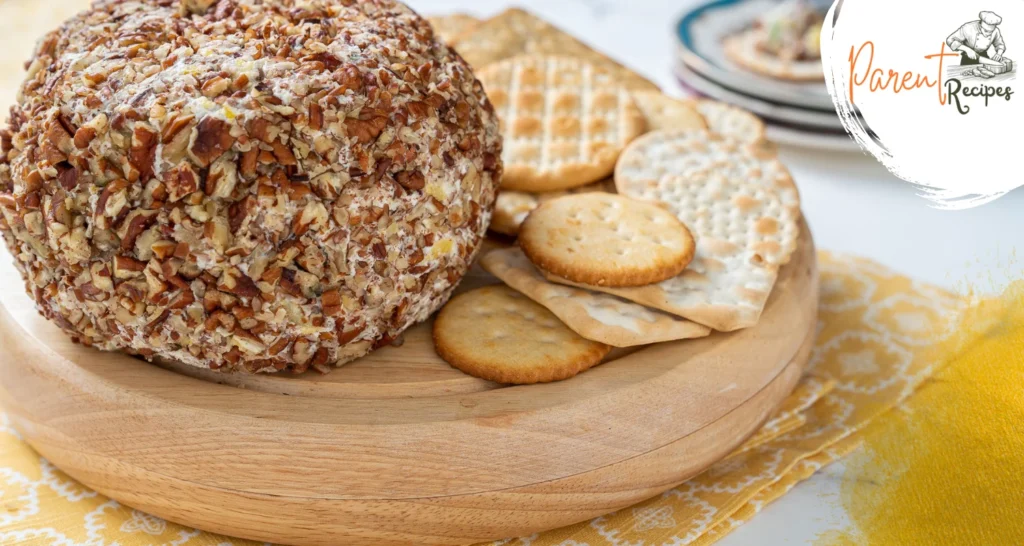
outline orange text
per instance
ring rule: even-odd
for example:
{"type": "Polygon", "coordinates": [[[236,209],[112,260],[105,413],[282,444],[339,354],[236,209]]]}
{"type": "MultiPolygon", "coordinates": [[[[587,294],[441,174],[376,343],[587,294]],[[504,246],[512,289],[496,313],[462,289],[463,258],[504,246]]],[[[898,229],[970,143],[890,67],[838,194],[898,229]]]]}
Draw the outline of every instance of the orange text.
{"type": "Polygon", "coordinates": [[[904,91],[925,88],[937,88],[940,104],[945,105],[948,97],[943,89],[943,66],[945,57],[960,57],[958,53],[947,53],[946,44],[942,44],[941,52],[925,56],[926,60],[938,59],[938,77],[934,80],[923,74],[912,71],[883,70],[874,66],[875,44],[871,41],[866,41],[859,48],[851,47],[849,59],[850,67],[849,92],[850,103],[854,103],[855,88],[866,86],[870,92],[890,90],[896,95],[904,91]]]}

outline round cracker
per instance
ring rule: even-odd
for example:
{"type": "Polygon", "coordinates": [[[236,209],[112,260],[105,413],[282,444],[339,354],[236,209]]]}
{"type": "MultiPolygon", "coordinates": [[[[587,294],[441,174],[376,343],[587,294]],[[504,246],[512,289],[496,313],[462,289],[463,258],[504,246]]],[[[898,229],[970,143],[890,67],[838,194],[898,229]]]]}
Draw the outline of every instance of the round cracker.
{"type": "Polygon", "coordinates": [[[694,102],[672,98],[660,92],[652,91],[633,91],[633,97],[638,107],[644,114],[648,131],[682,129],[706,130],[708,126],[704,118],[696,108],[694,102]]]}
{"type": "Polygon", "coordinates": [[[723,42],[723,49],[727,58],[734,63],[746,69],[772,78],[795,82],[819,82],[825,80],[822,60],[800,60],[788,61],[763,51],[758,47],[759,31],[751,29],[729,37],[723,42]]]}
{"type": "Polygon", "coordinates": [[[766,128],[764,122],[757,116],[743,109],[727,103],[706,99],[695,101],[695,107],[705,119],[711,132],[746,143],[753,144],[761,143],[766,137],[766,128]]]}
{"type": "Polygon", "coordinates": [[[637,199],[662,202],[695,233],[701,246],[708,246],[713,240],[716,253],[728,254],[749,250],[751,259],[775,266],[785,264],[795,250],[799,232],[800,204],[799,194],[790,174],[783,164],[756,145],[713,133],[694,131],[657,131],[638,139],[624,152],[615,172],[616,188],[620,194],[637,199]]]}
{"type": "Polygon", "coordinates": [[[572,377],[600,363],[611,350],[610,346],[585,339],[570,329],[544,307],[506,286],[496,285],[474,290],[457,296],[448,302],[436,318],[433,329],[435,348],[440,357],[459,370],[479,378],[505,384],[529,384],[556,381],[572,377]]]}
{"type": "Polygon", "coordinates": [[[522,224],[530,213],[537,208],[540,204],[549,200],[571,194],[596,192],[615,193],[613,178],[609,178],[599,182],[565,191],[537,193],[510,191],[503,191],[499,193],[490,225],[490,230],[496,233],[513,237],[518,235],[522,224]]]}
{"type": "Polygon", "coordinates": [[[502,121],[504,174],[502,178],[502,189],[532,192],[545,192],[569,189],[598,181],[611,175],[619,155],[626,145],[645,132],[644,117],[625,88],[620,86],[611,73],[581,59],[566,57],[525,55],[491,64],[477,73],[502,121]]]}
{"type": "Polygon", "coordinates": [[[523,251],[539,268],[571,281],[591,286],[634,287],[660,282],[680,274],[693,259],[696,244],[687,227],[671,213],[655,205],[612,194],[591,193],[563,197],[546,202],[531,213],[520,230],[519,243],[523,251]]]}

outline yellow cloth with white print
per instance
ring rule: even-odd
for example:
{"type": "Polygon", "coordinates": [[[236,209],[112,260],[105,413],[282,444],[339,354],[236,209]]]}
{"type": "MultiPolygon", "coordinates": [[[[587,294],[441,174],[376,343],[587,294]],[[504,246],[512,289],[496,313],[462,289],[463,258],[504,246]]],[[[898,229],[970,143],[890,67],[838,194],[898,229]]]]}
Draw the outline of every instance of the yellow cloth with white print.
{"type": "MultiPolygon", "coordinates": [[[[956,308],[956,300],[941,290],[914,282],[872,262],[822,253],[820,259],[822,276],[819,333],[808,374],[765,426],[739,449],[701,475],[653,499],[595,520],[522,539],[508,539],[497,544],[543,546],[561,544],[596,546],[655,546],[665,544],[710,544],[755,515],[760,509],[824,466],[846,455],[858,445],[858,430],[908,397],[933,371],[926,359],[915,358],[919,349],[928,346],[956,308]]],[[[240,545],[253,543],[197,531],[125,507],[81,486],[26,447],[4,417],[0,422],[0,544],[48,545],[240,545]]]]}

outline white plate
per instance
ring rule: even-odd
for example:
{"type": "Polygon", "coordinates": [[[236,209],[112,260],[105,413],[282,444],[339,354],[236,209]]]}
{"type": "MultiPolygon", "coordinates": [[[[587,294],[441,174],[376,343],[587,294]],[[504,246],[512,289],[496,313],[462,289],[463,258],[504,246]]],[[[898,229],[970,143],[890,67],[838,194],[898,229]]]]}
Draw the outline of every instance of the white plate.
{"type": "Polygon", "coordinates": [[[809,117],[827,115],[834,119],[839,129],[828,127],[818,127],[793,121],[788,122],[783,118],[775,116],[780,110],[791,111],[796,109],[767,103],[726,90],[690,71],[681,65],[676,68],[677,77],[683,85],[691,90],[714,99],[730,103],[749,110],[762,117],[766,124],[768,138],[775,143],[819,150],[849,152],[860,152],[861,148],[854,139],[847,134],[835,114],[825,114],[815,111],[789,112],[809,117]],[[713,92],[709,93],[701,90],[702,85],[713,92]],[[734,98],[738,97],[742,100],[730,100],[730,96],[734,98]]]}
{"type": "Polygon", "coordinates": [[[722,47],[725,38],[749,27],[757,17],[777,4],[778,0],[705,0],[684,14],[677,27],[679,58],[688,68],[717,83],[747,94],[775,102],[806,108],[834,111],[834,105],[825,85],[824,81],[811,83],[788,82],[754,73],[739,67],[727,59],[722,47]]]}
{"type": "Polygon", "coordinates": [[[767,123],[767,135],[768,139],[778,144],[787,145],[804,148],[840,152],[862,152],[862,149],[853,138],[846,134],[841,135],[826,133],[817,133],[784,126],[774,125],[767,123]]]}
{"type": "Polygon", "coordinates": [[[837,131],[844,131],[844,127],[836,114],[815,110],[797,108],[790,106],[767,102],[763,100],[730,90],[693,71],[680,63],[676,67],[676,77],[685,85],[701,94],[720,101],[731,103],[750,111],[762,117],[781,122],[797,124],[821,129],[837,131]]]}

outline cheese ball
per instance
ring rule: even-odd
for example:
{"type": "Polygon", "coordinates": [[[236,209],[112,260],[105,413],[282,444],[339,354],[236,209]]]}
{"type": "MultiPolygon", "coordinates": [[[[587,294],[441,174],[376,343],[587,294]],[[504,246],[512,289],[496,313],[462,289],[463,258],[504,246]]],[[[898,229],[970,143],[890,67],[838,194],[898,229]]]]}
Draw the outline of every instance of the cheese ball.
{"type": "Polygon", "coordinates": [[[0,230],[41,313],[84,345],[224,371],[262,372],[328,370],[396,340],[406,328],[427,318],[446,301],[474,260],[490,220],[502,168],[498,121],[480,83],[460,56],[435,37],[430,24],[396,0],[102,0],[40,40],[0,144],[0,230]]]}

